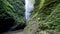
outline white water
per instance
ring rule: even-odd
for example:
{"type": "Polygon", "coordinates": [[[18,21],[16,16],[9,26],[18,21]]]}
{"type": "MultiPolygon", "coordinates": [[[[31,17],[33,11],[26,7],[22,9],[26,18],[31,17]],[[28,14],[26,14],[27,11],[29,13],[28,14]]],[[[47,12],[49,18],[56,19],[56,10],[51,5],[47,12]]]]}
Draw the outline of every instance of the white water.
{"type": "MultiPolygon", "coordinates": [[[[31,11],[33,11],[34,7],[35,0],[25,0],[25,17],[27,21],[30,19],[31,11]]],[[[11,29],[8,30],[11,31],[17,27],[17,26],[21,24],[17,24],[17,25],[12,26],[11,29]]]]}
{"type": "Polygon", "coordinates": [[[25,0],[25,16],[26,20],[29,20],[30,19],[31,11],[33,11],[34,7],[35,0],[25,0]]]}

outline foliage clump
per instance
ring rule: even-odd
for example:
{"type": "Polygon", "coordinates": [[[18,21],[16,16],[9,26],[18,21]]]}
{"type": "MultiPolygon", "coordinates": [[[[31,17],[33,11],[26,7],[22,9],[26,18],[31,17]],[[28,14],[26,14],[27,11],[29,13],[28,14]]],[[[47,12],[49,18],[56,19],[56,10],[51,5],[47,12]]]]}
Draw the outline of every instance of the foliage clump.
{"type": "MultiPolygon", "coordinates": [[[[22,0],[0,0],[0,5],[1,3],[0,9],[1,7],[0,12],[1,15],[3,13],[4,14],[4,11],[6,13],[15,20],[15,24],[19,24],[24,23],[24,1],[22,0]]],[[[3,16],[4,16],[5,15],[3,15],[3,16]]]]}
{"type": "MultiPolygon", "coordinates": [[[[14,23],[13,26],[11,26],[11,30],[15,29],[17,26],[19,26],[19,25],[22,26],[25,23],[24,12],[25,12],[24,5],[25,5],[25,3],[24,0],[0,0],[0,19],[3,19],[2,21],[5,21],[6,19],[11,19],[11,22],[12,22],[11,24],[10,24],[10,22],[7,21],[6,23],[9,23],[10,25],[9,26],[10,26],[11,24],[14,23]],[[14,21],[14,22],[13,22],[14,21]]],[[[3,23],[4,24],[4,23],[3,23]]],[[[7,25],[8,26],[8,25],[7,25]]],[[[2,27],[2,26],[1,27],[2,27]]]]}

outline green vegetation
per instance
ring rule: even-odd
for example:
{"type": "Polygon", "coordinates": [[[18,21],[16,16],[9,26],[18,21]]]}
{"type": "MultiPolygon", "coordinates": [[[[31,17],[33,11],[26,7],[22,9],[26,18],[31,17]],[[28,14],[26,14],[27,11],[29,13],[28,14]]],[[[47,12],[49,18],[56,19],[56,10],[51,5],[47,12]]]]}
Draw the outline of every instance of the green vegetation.
{"type": "MultiPolygon", "coordinates": [[[[35,0],[34,10],[33,11],[31,15],[31,19],[28,21],[26,25],[27,25],[24,29],[24,34],[45,34],[45,33],[50,34],[60,34],[60,0],[35,0]],[[43,32],[44,33],[42,33],[42,32],[43,32]]],[[[25,23],[24,12],[25,12],[24,5],[24,0],[0,0],[0,17],[1,17],[5,19],[5,17],[9,18],[7,17],[12,17],[15,21],[14,25],[15,24],[20,24],[25,23]]]]}
{"type": "Polygon", "coordinates": [[[28,21],[28,23],[25,29],[24,30],[24,34],[60,34],[60,15],[59,17],[60,13],[60,4],[59,0],[38,0],[40,1],[36,0],[35,5],[35,7],[32,13],[32,16],[30,17],[32,17],[30,21],[28,21]],[[37,4],[37,2],[38,2],[38,3],[37,4]]]}
{"type": "MultiPolygon", "coordinates": [[[[0,14],[4,14],[3,16],[5,16],[4,12],[6,13],[14,19],[16,24],[21,24],[21,23],[24,23],[24,1],[23,0],[0,0],[0,4],[2,5],[0,7],[2,8],[0,9],[0,14]]],[[[1,16],[2,16],[2,15],[1,16]]]]}

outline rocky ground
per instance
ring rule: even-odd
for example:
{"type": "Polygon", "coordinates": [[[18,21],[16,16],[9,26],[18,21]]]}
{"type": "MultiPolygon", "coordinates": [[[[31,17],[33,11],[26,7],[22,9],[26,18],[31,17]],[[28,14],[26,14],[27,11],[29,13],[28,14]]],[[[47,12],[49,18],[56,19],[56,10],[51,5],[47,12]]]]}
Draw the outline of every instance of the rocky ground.
{"type": "Polygon", "coordinates": [[[11,31],[3,33],[4,34],[23,34],[23,30],[19,30],[15,31],[11,31]]]}

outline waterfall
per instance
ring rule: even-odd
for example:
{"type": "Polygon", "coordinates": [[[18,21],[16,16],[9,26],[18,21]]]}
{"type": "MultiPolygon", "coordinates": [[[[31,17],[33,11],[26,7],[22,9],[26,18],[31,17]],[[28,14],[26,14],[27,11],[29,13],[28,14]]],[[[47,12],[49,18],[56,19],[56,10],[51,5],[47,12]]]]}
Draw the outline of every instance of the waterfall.
{"type": "Polygon", "coordinates": [[[26,20],[29,20],[30,19],[31,11],[33,11],[34,7],[35,0],[25,0],[25,16],[26,20]]]}
{"type": "MultiPolygon", "coordinates": [[[[31,12],[32,10],[33,12],[34,6],[34,2],[36,1],[32,0],[25,0],[25,17],[27,22],[30,18],[31,12]]],[[[11,29],[8,30],[11,31],[16,28],[16,27],[20,25],[21,24],[17,24],[17,25],[12,26],[11,29]]]]}

